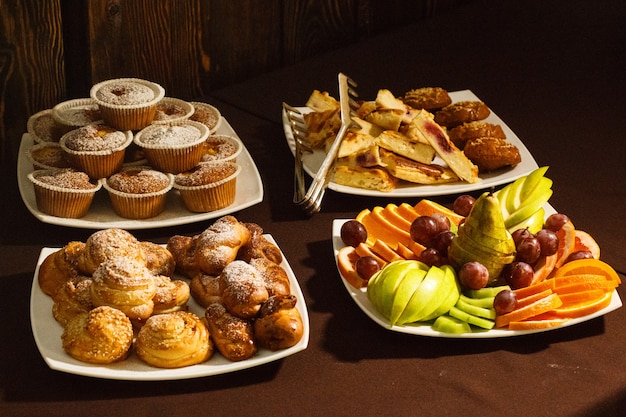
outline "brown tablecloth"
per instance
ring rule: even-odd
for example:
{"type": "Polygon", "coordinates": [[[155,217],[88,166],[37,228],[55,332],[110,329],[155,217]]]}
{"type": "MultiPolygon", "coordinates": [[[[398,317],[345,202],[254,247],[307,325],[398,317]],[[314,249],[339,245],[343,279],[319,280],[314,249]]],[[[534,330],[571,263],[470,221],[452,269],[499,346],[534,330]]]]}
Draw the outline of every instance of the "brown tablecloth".
{"type": "MultiPolygon", "coordinates": [[[[625,269],[624,180],[626,176],[623,125],[625,82],[625,7],[623,2],[537,1],[475,1],[446,14],[352,46],[225,89],[204,99],[218,106],[245,143],[261,172],[265,193],[264,202],[235,214],[240,220],[256,222],[275,237],[301,284],[310,316],[310,341],[307,350],[268,365],[223,375],[179,381],[143,382],[119,381],[82,377],[50,370],[43,361],[34,343],[29,320],[29,296],[36,260],[43,246],[61,246],[71,240],[85,240],[92,231],[54,226],[39,222],[25,210],[15,186],[15,167],[4,167],[10,181],[2,211],[3,230],[1,269],[0,416],[197,415],[367,415],[596,416],[623,415],[626,395],[623,353],[626,346],[626,309],[575,326],[524,337],[462,340],[429,338],[391,332],[375,324],[351,300],[338,276],[332,255],[331,228],[332,219],[351,217],[364,208],[393,201],[328,192],[321,213],[309,219],[291,204],[293,160],[284,140],[280,116],[282,101],[301,106],[314,88],[336,93],[336,74],[341,70],[357,80],[362,98],[373,98],[380,87],[398,93],[421,86],[440,86],[450,90],[472,89],[517,133],[540,165],[550,165],[548,176],[554,180],[553,206],[571,217],[576,227],[590,232],[602,246],[602,258],[623,273],[625,269]]],[[[134,232],[138,238],[162,242],[174,234],[196,234],[211,223],[207,221],[190,225],[134,232]]],[[[450,204],[455,196],[433,197],[438,202],[450,204]]]]}

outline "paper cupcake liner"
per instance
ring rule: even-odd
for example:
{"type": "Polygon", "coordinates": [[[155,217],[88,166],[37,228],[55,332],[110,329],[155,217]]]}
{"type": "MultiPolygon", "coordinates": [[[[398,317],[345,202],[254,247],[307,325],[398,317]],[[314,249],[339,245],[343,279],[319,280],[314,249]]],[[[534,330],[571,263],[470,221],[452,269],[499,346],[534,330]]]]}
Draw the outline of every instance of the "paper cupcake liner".
{"type": "Polygon", "coordinates": [[[37,176],[48,171],[41,170],[28,174],[28,179],[33,183],[35,194],[36,203],[39,211],[52,216],[66,218],[77,218],[84,217],[88,212],[96,192],[102,187],[99,183],[92,189],[70,189],[59,187],[41,182],[37,180],[37,176]]]}
{"type": "Polygon", "coordinates": [[[214,183],[198,186],[182,186],[174,183],[174,188],[178,190],[185,206],[190,212],[209,212],[218,210],[229,206],[234,202],[236,195],[236,181],[238,176],[241,171],[241,166],[237,165],[236,171],[228,177],[214,183]]]}
{"type": "Polygon", "coordinates": [[[182,122],[189,119],[190,116],[194,113],[194,109],[193,105],[189,102],[176,98],[169,97],[165,97],[157,104],[155,112],[155,118],[158,114],[158,107],[162,104],[166,105],[177,106],[185,112],[183,114],[175,115],[168,115],[164,118],[158,120],[153,117],[152,124],[157,124],[161,125],[174,124],[182,122]]]}
{"type": "Polygon", "coordinates": [[[44,143],[39,143],[26,150],[26,158],[32,163],[34,170],[46,169],[48,170],[62,168],[69,168],[70,164],[65,153],[59,144],[55,142],[42,142],[44,143]],[[35,156],[40,149],[51,148],[55,150],[54,151],[59,153],[58,159],[48,160],[43,160],[39,159],[35,156]]]}
{"type": "Polygon", "coordinates": [[[173,176],[169,175],[170,179],[169,185],[161,191],[142,194],[133,194],[121,192],[110,187],[105,178],[100,179],[103,188],[107,190],[114,210],[119,216],[129,219],[145,219],[157,216],[164,211],[166,201],[168,192],[172,189],[173,181],[173,176]]]}
{"type": "Polygon", "coordinates": [[[52,108],[52,115],[55,121],[65,133],[71,130],[94,123],[101,122],[101,118],[94,120],[88,120],[80,121],[76,119],[69,118],[64,114],[67,110],[84,108],[98,106],[95,100],[91,98],[81,98],[69,100],[59,103],[52,108]]]}
{"type": "Polygon", "coordinates": [[[27,131],[35,143],[58,142],[63,134],[63,131],[55,120],[52,113],[52,109],[45,109],[30,116],[27,122],[27,131]],[[42,122],[42,119],[48,119],[46,122],[47,128],[45,132],[41,132],[41,126],[38,130],[37,124],[42,122]]]}
{"type": "Polygon", "coordinates": [[[90,95],[96,102],[99,105],[104,121],[114,127],[121,130],[140,130],[150,124],[153,120],[156,109],[156,105],[165,95],[165,90],[159,84],[145,80],[134,78],[121,78],[104,81],[93,86],[90,91],[90,95]],[[148,102],[138,104],[120,105],[111,104],[98,99],[97,94],[98,90],[107,84],[117,82],[132,82],[142,84],[152,89],[154,93],[154,99],[148,102]]]}
{"type": "Polygon", "coordinates": [[[189,119],[200,122],[206,125],[209,129],[212,135],[218,130],[222,123],[222,119],[221,112],[215,107],[207,103],[201,102],[190,102],[195,109],[199,109],[204,111],[211,115],[211,120],[200,120],[194,117],[193,113],[189,119]]]}
{"type": "Polygon", "coordinates": [[[233,136],[229,135],[210,135],[205,142],[205,148],[203,152],[203,156],[201,158],[201,162],[215,162],[219,161],[224,162],[237,162],[237,158],[241,153],[243,149],[243,143],[237,138],[233,136]],[[210,154],[210,142],[213,137],[213,139],[217,138],[220,139],[225,140],[233,144],[236,148],[234,152],[230,155],[224,157],[220,157],[214,156],[210,154]]]}

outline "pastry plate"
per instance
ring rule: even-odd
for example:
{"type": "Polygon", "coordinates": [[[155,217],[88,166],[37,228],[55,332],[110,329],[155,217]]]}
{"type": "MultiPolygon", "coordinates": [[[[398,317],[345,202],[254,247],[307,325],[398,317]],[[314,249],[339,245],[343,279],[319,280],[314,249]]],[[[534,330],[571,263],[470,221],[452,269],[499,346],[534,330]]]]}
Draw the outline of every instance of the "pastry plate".
{"type": "MultiPolygon", "coordinates": [[[[520,336],[547,331],[555,330],[569,326],[575,325],[604,315],[621,307],[622,302],[617,291],[614,291],[609,305],[600,311],[578,318],[570,320],[560,326],[546,329],[523,330],[494,329],[482,331],[477,330],[471,333],[453,334],[435,331],[430,325],[426,324],[398,325],[390,326],[389,322],[371,303],[366,294],[366,289],[358,289],[354,287],[339,274],[346,289],[354,301],[362,311],[376,323],[385,328],[395,332],[404,333],[422,336],[442,338],[494,338],[520,336]]],[[[332,238],[335,261],[336,262],[337,254],[340,249],[345,246],[341,239],[340,234],[341,226],[350,219],[334,219],[332,227],[332,238]]]]}
{"type": "MultiPolygon", "coordinates": [[[[216,351],[206,363],[175,369],[162,369],[146,365],[133,351],[125,361],[107,365],[93,365],[75,360],[64,352],[61,343],[62,327],[52,316],[52,299],[40,290],[37,278],[39,268],[44,259],[59,248],[42,248],[32,283],[30,309],[32,330],[36,344],[46,364],[52,369],[67,373],[105,379],[151,381],[174,380],[202,377],[228,373],[258,366],[284,358],[306,349],[309,339],[310,326],[305,300],[297,280],[289,264],[284,259],[282,265],[288,274],[291,286],[291,291],[297,298],[297,308],[302,318],[304,329],[302,339],[294,346],[283,350],[275,351],[261,349],[250,359],[238,362],[232,362],[226,359],[216,351]]],[[[200,317],[204,317],[204,309],[190,298],[189,310],[200,317]]],[[[270,242],[277,244],[271,235],[266,235],[270,242]]]]}
{"type": "MultiPolygon", "coordinates": [[[[223,209],[205,213],[193,213],[186,209],[177,190],[169,191],[164,211],[157,216],[149,219],[137,220],[126,219],[117,215],[113,209],[107,193],[103,188],[97,192],[88,214],[82,218],[70,219],[47,215],[38,210],[32,183],[28,179],[26,175],[34,169],[27,157],[27,149],[33,145],[33,139],[27,133],[22,136],[17,165],[18,183],[21,196],[27,208],[36,218],[45,223],[76,228],[99,229],[111,228],[134,229],[145,229],[165,227],[192,223],[224,216],[254,205],[262,201],[263,197],[263,185],[257,168],[245,146],[236,161],[243,167],[241,173],[237,180],[237,186],[235,200],[231,205],[223,209]]],[[[238,136],[226,119],[223,118],[216,134],[238,136]]]]}
{"type": "MultiPolygon", "coordinates": [[[[485,121],[495,124],[500,124],[509,142],[518,148],[521,156],[521,162],[513,169],[480,175],[481,181],[473,184],[462,182],[458,182],[435,185],[422,185],[401,181],[395,190],[388,192],[369,190],[346,186],[330,182],[328,188],[341,193],[366,196],[395,198],[393,197],[419,197],[458,194],[484,189],[512,182],[519,177],[526,175],[538,167],[532,155],[515,133],[492,111],[490,115],[485,121]]],[[[303,156],[303,164],[305,172],[313,177],[323,162],[326,153],[321,150],[317,150],[303,156]]],[[[480,100],[472,91],[468,90],[448,92],[453,102],[469,100],[474,101],[480,100]]],[[[282,114],[284,133],[291,152],[295,153],[295,145],[293,135],[284,109],[282,114]]],[[[445,165],[445,162],[436,156],[434,163],[445,165]]],[[[304,113],[312,111],[305,107],[298,107],[304,113]]]]}

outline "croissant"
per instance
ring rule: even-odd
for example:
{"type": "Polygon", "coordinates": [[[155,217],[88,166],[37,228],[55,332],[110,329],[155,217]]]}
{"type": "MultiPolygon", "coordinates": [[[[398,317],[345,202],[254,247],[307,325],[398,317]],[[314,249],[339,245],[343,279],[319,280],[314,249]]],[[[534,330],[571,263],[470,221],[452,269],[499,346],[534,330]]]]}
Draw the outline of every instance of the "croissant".
{"type": "Polygon", "coordinates": [[[225,216],[219,219],[197,237],[195,255],[195,259],[200,270],[205,273],[211,275],[218,275],[230,263],[235,260],[239,249],[244,245],[249,242],[251,235],[249,230],[233,216],[225,216]]]}
{"type": "Polygon", "coordinates": [[[88,276],[92,275],[101,263],[110,258],[115,257],[122,257],[146,265],[146,256],[140,244],[132,234],[122,229],[108,229],[100,230],[90,235],[85,243],[85,247],[78,259],[78,268],[81,273],[88,276]]]}
{"type": "Polygon", "coordinates": [[[222,304],[214,303],[205,308],[205,316],[211,337],[214,342],[217,349],[226,359],[233,361],[239,361],[247,359],[256,354],[257,350],[252,322],[230,314],[222,304]]]}
{"type": "Polygon", "coordinates": [[[189,285],[192,298],[204,308],[213,303],[222,303],[222,292],[220,286],[220,277],[204,274],[200,274],[193,277],[189,285]]]}
{"type": "Polygon", "coordinates": [[[114,257],[102,262],[95,271],[92,278],[91,293],[92,302],[96,306],[106,305],[114,307],[120,310],[137,323],[144,321],[153,313],[154,307],[153,297],[156,293],[156,284],[153,276],[143,263],[139,263],[128,258],[114,257]]]}
{"type": "Polygon", "coordinates": [[[223,304],[230,313],[244,319],[253,318],[257,314],[260,309],[262,304],[268,299],[269,295],[263,279],[257,269],[245,262],[240,260],[236,260],[227,265],[220,275],[220,287],[222,291],[222,296],[223,304]]]}
{"type": "Polygon", "coordinates": [[[295,307],[297,300],[294,295],[281,295],[271,297],[264,303],[254,324],[254,330],[256,339],[259,345],[270,350],[274,351],[288,348],[298,343],[301,339],[303,335],[303,324],[301,316],[299,312],[295,307]]]}
{"type": "Polygon", "coordinates": [[[154,305],[153,314],[157,314],[170,313],[175,311],[186,310],[190,295],[190,287],[185,281],[174,279],[164,275],[155,275],[154,279],[156,286],[156,292],[153,298],[154,305]]]}
{"type": "Polygon", "coordinates": [[[209,331],[201,319],[191,312],[180,311],[156,315],[149,318],[138,332],[135,344],[135,351],[142,360],[150,365],[162,368],[178,368],[198,364],[207,360],[212,356],[214,348],[209,336],[209,331]]]}
{"type": "Polygon", "coordinates": [[[60,287],[53,298],[53,302],[52,312],[53,316],[61,325],[65,326],[72,318],[81,313],[87,313],[94,307],[91,298],[90,287],[93,280],[86,278],[76,282],[72,280],[68,280],[65,284],[60,287]]]}
{"type": "Polygon", "coordinates": [[[146,257],[146,267],[155,275],[164,275],[170,277],[173,275],[175,268],[175,261],[173,256],[167,248],[155,243],[147,241],[141,241],[140,245],[146,257]]]}
{"type": "Polygon", "coordinates": [[[245,225],[251,233],[251,237],[249,242],[241,247],[238,253],[238,258],[247,262],[249,262],[253,259],[258,258],[265,258],[277,264],[281,263],[283,259],[282,253],[278,247],[267,239],[263,234],[263,229],[255,223],[246,223],[245,225]]]}
{"type": "Polygon", "coordinates": [[[126,358],[132,345],[133,337],[133,327],[128,317],[118,309],[106,306],[93,308],[87,313],[80,313],[68,322],[62,334],[62,347],[69,355],[78,360],[85,362],[99,364],[105,364],[119,361],[126,358]]]}
{"type": "Polygon", "coordinates": [[[278,264],[275,263],[266,258],[255,258],[250,261],[250,265],[257,269],[265,283],[269,296],[278,295],[287,295],[291,293],[289,278],[284,268],[278,264]]]}
{"type": "Polygon", "coordinates": [[[54,296],[58,290],[66,281],[78,278],[80,276],[77,265],[78,259],[81,255],[85,247],[85,243],[77,241],[70,242],[62,248],[52,253],[45,258],[39,268],[38,275],[38,283],[43,292],[50,296],[54,296]]]}
{"type": "Polygon", "coordinates": [[[196,256],[197,238],[188,236],[174,235],[168,239],[166,246],[167,250],[171,253],[174,259],[175,267],[176,271],[190,278],[192,278],[200,272],[200,269],[196,262],[196,256]]]}

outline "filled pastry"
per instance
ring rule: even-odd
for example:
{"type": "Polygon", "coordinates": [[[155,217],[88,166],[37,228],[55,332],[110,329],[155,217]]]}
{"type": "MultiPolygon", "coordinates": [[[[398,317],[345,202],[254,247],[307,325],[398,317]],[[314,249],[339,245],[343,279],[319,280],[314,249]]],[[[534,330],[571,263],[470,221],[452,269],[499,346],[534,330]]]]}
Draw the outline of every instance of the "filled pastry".
{"type": "Polygon", "coordinates": [[[239,361],[247,359],[255,355],[257,351],[257,347],[255,341],[253,325],[251,321],[237,317],[228,312],[222,304],[215,303],[208,306],[205,312],[205,316],[211,337],[215,344],[215,346],[222,356],[232,361],[239,361]]]}

